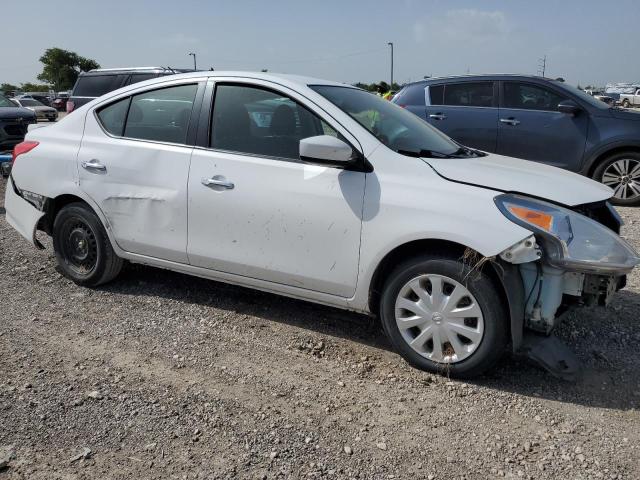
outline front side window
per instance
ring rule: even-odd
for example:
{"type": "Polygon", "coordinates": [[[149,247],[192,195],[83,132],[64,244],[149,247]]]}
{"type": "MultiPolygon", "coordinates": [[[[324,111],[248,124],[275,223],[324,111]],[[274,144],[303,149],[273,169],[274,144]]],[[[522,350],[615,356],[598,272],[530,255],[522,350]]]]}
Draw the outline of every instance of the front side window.
{"type": "Polygon", "coordinates": [[[493,106],[493,82],[466,82],[457,84],[446,84],[444,87],[444,104],[452,106],[485,107],[489,107],[493,106]]]}
{"type": "Polygon", "coordinates": [[[558,104],[567,99],[552,91],[545,88],[530,84],[517,82],[504,82],[504,107],[509,108],[539,110],[550,111],[557,111],[558,104]]]}
{"type": "Polygon", "coordinates": [[[182,144],[186,142],[187,132],[198,84],[192,84],[164,88],[145,92],[132,97],[124,130],[124,136],[130,138],[182,144]]]}
{"type": "Polygon", "coordinates": [[[216,86],[210,142],[210,147],[217,149],[273,157],[291,159],[299,159],[299,141],[305,138],[321,135],[339,136],[338,132],[302,105],[288,97],[270,90],[244,85],[223,85],[216,86]]]}
{"type": "Polygon", "coordinates": [[[2,95],[0,95],[0,107],[11,107],[15,108],[16,106],[16,104],[14,103],[6,97],[2,95]]]}
{"type": "Polygon", "coordinates": [[[460,150],[460,146],[448,137],[412,113],[371,93],[359,89],[348,87],[319,85],[310,87],[355,120],[385,145],[391,149],[400,153],[411,155],[452,155],[460,150]]]}

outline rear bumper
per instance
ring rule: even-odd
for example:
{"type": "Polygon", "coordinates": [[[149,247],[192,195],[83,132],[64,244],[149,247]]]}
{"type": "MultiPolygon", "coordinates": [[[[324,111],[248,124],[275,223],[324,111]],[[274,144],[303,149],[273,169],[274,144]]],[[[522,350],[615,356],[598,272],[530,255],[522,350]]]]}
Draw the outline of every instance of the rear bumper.
{"type": "Polygon", "coordinates": [[[12,178],[10,176],[6,184],[5,200],[6,220],[15,230],[33,245],[40,249],[44,248],[38,241],[35,236],[38,223],[45,214],[45,212],[39,210],[26,200],[16,193],[12,178]]]}

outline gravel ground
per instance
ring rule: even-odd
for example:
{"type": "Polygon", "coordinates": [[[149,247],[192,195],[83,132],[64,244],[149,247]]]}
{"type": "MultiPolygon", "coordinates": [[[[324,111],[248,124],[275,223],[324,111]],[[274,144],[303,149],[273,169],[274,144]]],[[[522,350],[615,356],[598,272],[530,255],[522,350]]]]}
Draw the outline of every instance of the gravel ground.
{"type": "MultiPolygon", "coordinates": [[[[570,317],[559,332],[583,360],[586,374],[578,383],[565,383],[524,362],[506,356],[499,367],[476,382],[463,383],[413,370],[390,350],[378,324],[367,317],[148,267],[130,266],[115,283],[93,290],[81,288],[58,275],[50,248],[41,253],[28,245],[0,218],[0,479],[27,479],[346,478],[484,479],[489,478],[640,478],[640,331],[640,276],[638,270],[608,309],[585,309],[570,317]]],[[[620,209],[627,223],[625,234],[640,249],[640,209],[620,209]]],[[[0,198],[4,198],[4,180],[0,186],[0,198]]]]}

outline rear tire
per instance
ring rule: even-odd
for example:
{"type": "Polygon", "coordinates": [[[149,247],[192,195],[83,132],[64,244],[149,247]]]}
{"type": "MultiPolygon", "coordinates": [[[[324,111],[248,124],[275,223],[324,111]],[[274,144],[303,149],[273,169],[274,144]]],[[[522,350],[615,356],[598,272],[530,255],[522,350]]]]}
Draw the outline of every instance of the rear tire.
{"type": "Polygon", "coordinates": [[[383,289],[380,312],[382,324],[395,349],[405,360],[418,369],[460,378],[470,378],[480,375],[495,364],[505,351],[508,340],[508,315],[497,287],[490,277],[481,270],[472,270],[468,264],[452,256],[435,254],[412,258],[399,265],[389,276],[383,289]]]}
{"type": "Polygon", "coordinates": [[[119,273],[124,261],[116,255],[111,245],[105,229],[100,220],[90,207],[84,203],[78,202],[67,205],[61,209],[54,220],[52,237],[55,254],[59,266],[65,276],[80,286],[93,287],[112,281],[119,273]]]}
{"type": "Polygon", "coordinates": [[[616,153],[605,158],[593,172],[593,179],[610,187],[614,190],[614,197],[611,198],[611,203],[620,206],[636,206],[640,205],[640,152],[632,151],[616,153]]]}
{"type": "Polygon", "coordinates": [[[622,105],[624,108],[628,108],[630,107],[630,103],[628,99],[624,99],[622,103],[622,105]]]}

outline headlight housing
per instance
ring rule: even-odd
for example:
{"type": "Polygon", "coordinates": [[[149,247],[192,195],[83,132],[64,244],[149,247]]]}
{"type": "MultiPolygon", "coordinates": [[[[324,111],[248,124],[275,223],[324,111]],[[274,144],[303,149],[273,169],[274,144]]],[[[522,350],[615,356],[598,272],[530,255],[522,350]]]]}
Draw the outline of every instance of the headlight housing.
{"type": "Polygon", "coordinates": [[[638,255],[630,245],[616,233],[597,222],[583,215],[547,202],[512,194],[504,194],[493,199],[501,212],[510,220],[536,234],[543,246],[548,264],[568,270],[604,274],[621,274],[630,272],[640,261],[638,255]]]}

